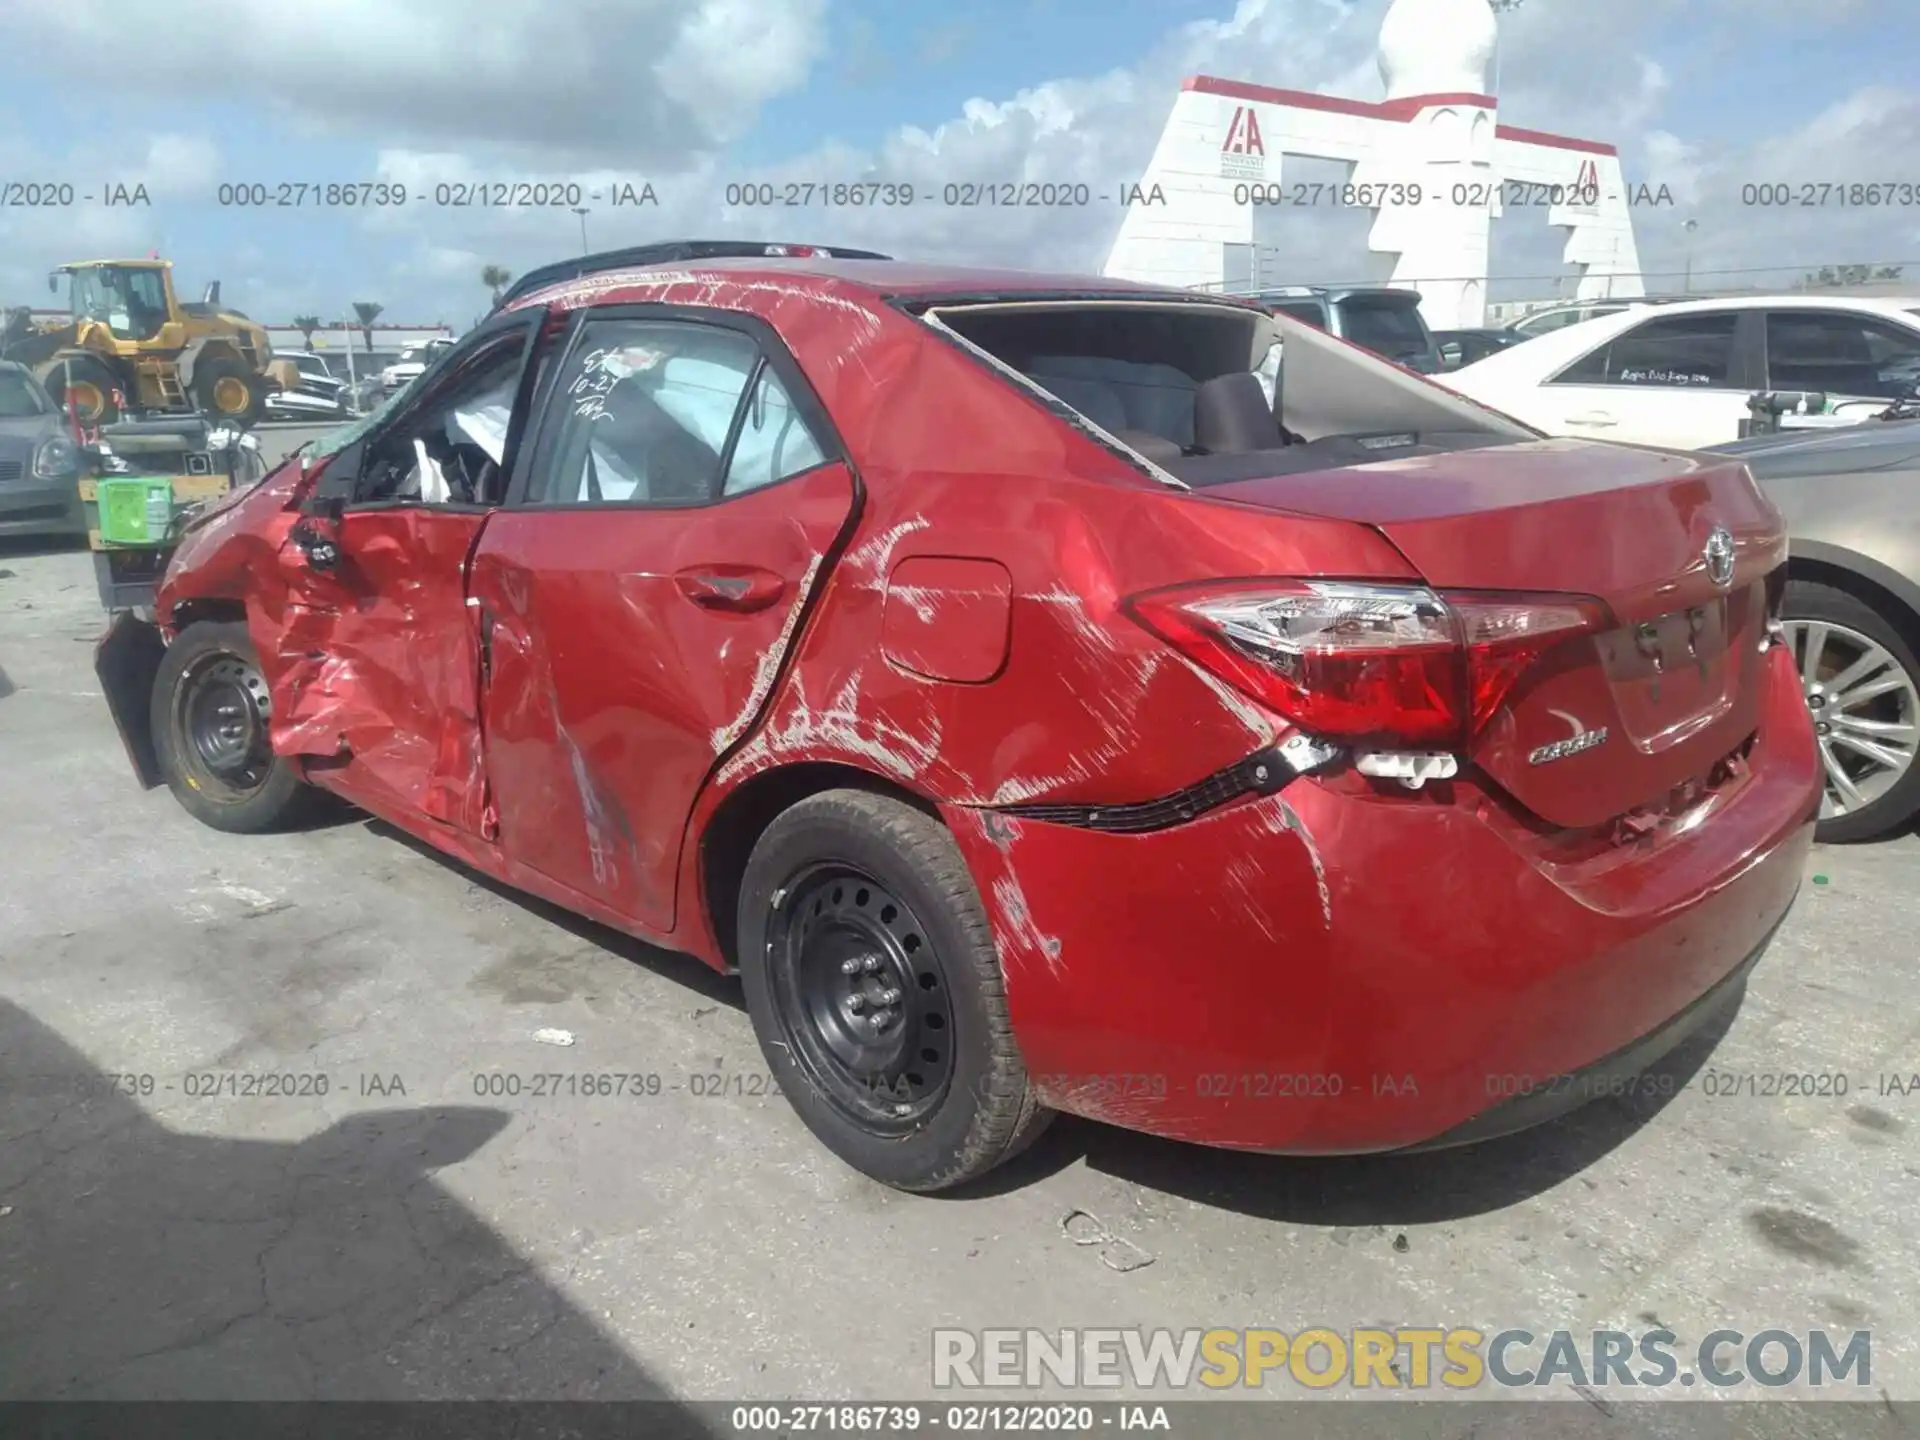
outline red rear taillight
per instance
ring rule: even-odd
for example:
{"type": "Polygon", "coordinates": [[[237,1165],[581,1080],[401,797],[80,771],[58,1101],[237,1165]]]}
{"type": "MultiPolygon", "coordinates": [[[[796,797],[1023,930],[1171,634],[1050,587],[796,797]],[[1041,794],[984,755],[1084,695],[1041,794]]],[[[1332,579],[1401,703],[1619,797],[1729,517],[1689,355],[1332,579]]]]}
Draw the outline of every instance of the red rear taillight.
{"type": "Polygon", "coordinates": [[[1463,750],[1496,713],[1520,675],[1550,648],[1610,623],[1604,604],[1586,597],[1436,592],[1425,587],[1329,581],[1260,580],[1202,583],[1136,596],[1126,607],[1135,619],[1208,671],[1314,735],[1348,742],[1463,750]]]}

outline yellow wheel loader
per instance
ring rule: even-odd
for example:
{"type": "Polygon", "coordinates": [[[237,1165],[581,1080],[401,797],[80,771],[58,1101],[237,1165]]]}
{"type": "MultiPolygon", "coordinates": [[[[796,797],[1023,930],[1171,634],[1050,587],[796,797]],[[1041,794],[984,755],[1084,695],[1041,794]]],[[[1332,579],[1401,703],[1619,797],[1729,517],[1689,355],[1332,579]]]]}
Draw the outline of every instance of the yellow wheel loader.
{"type": "Polygon", "coordinates": [[[57,293],[63,276],[69,280],[70,318],[66,324],[36,330],[27,311],[13,310],[0,328],[0,357],[30,366],[63,409],[71,408],[83,424],[95,426],[138,417],[198,414],[213,423],[246,428],[258,421],[272,392],[297,386],[297,370],[291,361],[274,361],[266,330],[238,312],[221,308],[216,281],[199,304],[176,299],[170,261],[150,259],[77,262],[59,267],[49,275],[49,289],[57,293]]]}

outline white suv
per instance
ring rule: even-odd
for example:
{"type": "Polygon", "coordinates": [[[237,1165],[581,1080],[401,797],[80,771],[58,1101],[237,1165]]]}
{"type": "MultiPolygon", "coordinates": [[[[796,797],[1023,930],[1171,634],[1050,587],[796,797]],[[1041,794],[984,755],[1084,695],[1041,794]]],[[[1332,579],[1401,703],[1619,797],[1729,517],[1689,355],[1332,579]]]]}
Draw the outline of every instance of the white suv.
{"type": "Polygon", "coordinates": [[[403,351],[398,360],[381,372],[380,381],[384,390],[391,393],[410,383],[444,350],[453,346],[454,340],[447,338],[436,338],[421,345],[409,347],[403,351]]]}

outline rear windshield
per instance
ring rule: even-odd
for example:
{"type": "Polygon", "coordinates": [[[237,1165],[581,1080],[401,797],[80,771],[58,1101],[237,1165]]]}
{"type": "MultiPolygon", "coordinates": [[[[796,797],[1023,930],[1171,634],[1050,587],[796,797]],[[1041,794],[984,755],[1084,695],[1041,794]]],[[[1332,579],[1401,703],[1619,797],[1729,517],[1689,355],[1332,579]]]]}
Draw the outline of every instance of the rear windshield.
{"type": "Polygon", "coordinates": [[[1346,337],[1354,343],[1394,359],[1421,357],[1427,353],[1429,336],[1416,305],[1369,299],[1348,299],[1340,303],[1346,337]]]}
{"type": "Polygon", "coordinates": [[[1274,313],[1285,315],[1320,328],[1324,328],[1325,318],[1323,310],[1318,302],[1308,301],[1294,301],[1292,302],[1272,302],[1269,307],[1274,313]]]}
{"type": "Polygon", "coordinates": [[[0,371],[0,419],[17,419],[35,417],[49,412],[38,386],[26,373],[19,371],[0,371]]]}
{"type": "Polygon", "coordinates": [[[1171,302],[1008,302],[935,308],[933,318],[968,344],[1059,401],[1079,418],[1177,480],[1198,487],[1244,478],[1398,459],[1417,454],[1533,438],[1533,433],[1319,330],[1294,329],[1292,342],[1272,319],[1249,308],[1171,302]]]}

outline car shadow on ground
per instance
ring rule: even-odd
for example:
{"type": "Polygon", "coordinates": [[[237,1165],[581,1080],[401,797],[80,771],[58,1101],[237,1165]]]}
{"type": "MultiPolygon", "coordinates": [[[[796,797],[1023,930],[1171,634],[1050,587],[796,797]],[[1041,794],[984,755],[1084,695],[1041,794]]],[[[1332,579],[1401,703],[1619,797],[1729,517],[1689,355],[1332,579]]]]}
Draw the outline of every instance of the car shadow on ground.
{"type": "Polygon", "coordinates": [[[477,1107],[360,1110],[327,1123],[317,1101],[205,1101],[209,1129],[246,1104],[274,1105],[277,1133],[300,1133],[296,1106],[314,1105],[313,1122],[299,1140],[241,1139],[194,1131],[182,1076],[145,1077],[104,1073],[28,1012],[0,1000],[0,1348],[0,1400],[234,1400],[618,1399],[654,1402],[633,1432],[705,1438],[711,1432],[588,1316],[435,1177],[484,1149],[509,1121],[505,1112],[477,1107]],[[175,1118],[163,1123],[147,1107],[174,1106],[175,1118]]]}
{"type": "Polygon", "coordinates": [[[463,863],[459,859],[379,819],[351,810],[350,815],[364,821],[367,832],[384,840],[402,844],[421,855],[451,867],[483,889],[565,932],[639,967],[685,986],[704,1001],[723,1003],[744,1013],[746,1001],[736,977],[723,975],[690,954],[660,948],[506,884],[463,863]]]}
{"type": "Polygon", "coordinates": [[[1744,987],[1737,998],[1648,1072],[1648,1093],[1596,1100],[1544,1125],[1480,1144],[1427,1153],[1337,1157],[1267,1156],[1178,1143],[1072,1117],[1060,1116],[1033,1149],[981,1183],[996,1189],[1016,1188],[1082,1159],[1092,1169],[1149,1189],[1253,1217],[1293,1224],[1336,1228],[1432,1224],[1499,1211],[1576,1178],[1658,1115],[1706,1063],[1744,1004],[1744,987]]]}
{"type": "MultiPolygon", "coordinates": [[[[1430,1153],[1341,1157],[1266,1156],[1169,1141],[1071,1116],[1060,1115],[1029,1151],[979,1181],[944,1194],[950,1200],[981,1198],[1023,1188],[1083,1161],[1092,1169],[1149,1189],[1258,1218],[1331,1228],[1438,1223],[1502,1209],[1554,1188],[1582,1173],[1655,1117],[1708,1060],[1744,1004],[1745,987],[1722,1010],[1654,1067],[1647,1093],[1592,1102],[1548,1124],[1478,1145],[1430,1153]]],[[[703,999],[745,1009],[740,983],[686,954],[660,949],[493,879],[383,821],[347,809],[371,834],[458,869],[480,887],[578,938],[690,989],[703,999]]]]}
{"type": "Polygon", "coordinates": [[[88,540],[85,534],[52,534],[48,535],[0,535],[0,562],[14,558],[29,558],[87,550],[88,540]]]}
{"type": "MultiPolygon", "coordinates": [[[[1655,1117],[1707,1061],[1745,1003],[1745,986],[1723,1009],[1648,1072],[1656,1083],[1633,1097],[1597,1100],[1545,1125],[1477,1145],[1430,1153],[1341,1157],[1268,1156],[1169,1141],[1072,1116],[1059,1116],[1029,1151],[972,1184],[944,1193],[944,1199],[982,1198],[1026,1187],[1078,1163],[1133,1184],[1257,1218],[1332,1228],[1436,1223],[1499,1210],[1547,1191],[1582,1173],[1655,1117]]],[[[493,879],[379,819],[365,818],[367,832],[454,867],[484,889],[573,935],[692,990],[705,1000],[746,1008],[738,979],[718,974],[694,957],[658,948],[493,879]]]]}

